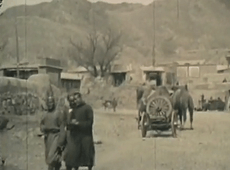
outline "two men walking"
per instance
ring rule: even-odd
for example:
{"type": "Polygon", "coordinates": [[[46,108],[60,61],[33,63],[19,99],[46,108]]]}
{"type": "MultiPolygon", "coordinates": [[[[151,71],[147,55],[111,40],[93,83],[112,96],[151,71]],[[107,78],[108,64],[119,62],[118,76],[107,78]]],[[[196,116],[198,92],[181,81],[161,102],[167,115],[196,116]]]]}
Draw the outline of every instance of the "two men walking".
{"type": "MultiPolygon", "coordinates": [[[[67,99],[69,103],[69,109],[66,109],[63,116],[61,111],[56,111],[62,116],[46,116],[46,118],[54,121],[48,121],[44,119],[41,122],[41,127],[43,127],[43,131],[47,136],[45,139],[46,155],[46,162],[50,168],[47,170],[60,170],[61,164],[61,160],[63,159],[65,163],[67,170],[71,170],[73,169],[78,170],[82,166],[86,166],[90,170],[91,170],[94,165],[95,155],[95,150],[93,140],[93,126],[94,118],[93,111],[92,107],[85,103],[82,99],[81,93],[75,92],[68,95],[67,99]],[[56,133],[57,138],[51,137],[47,137],[49,136],[55,136],[50,134],[54,132],[48,132],[44,131],[45,124],[48,124],[45,126],[49,126],[53,123],[54,128],[59,129],[56,133]]],[[[50,112],[50,114],[54,114],[54,110],[53,113],[50,112]]]]}

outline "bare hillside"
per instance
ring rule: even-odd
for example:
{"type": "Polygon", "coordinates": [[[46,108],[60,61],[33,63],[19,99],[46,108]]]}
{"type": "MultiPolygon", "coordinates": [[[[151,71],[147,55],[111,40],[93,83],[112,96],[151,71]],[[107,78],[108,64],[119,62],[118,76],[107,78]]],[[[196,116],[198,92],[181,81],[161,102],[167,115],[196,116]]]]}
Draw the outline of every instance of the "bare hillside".
{"type": "MultiPolygon", "coordinates": [[[[123,34],[124,53],[120,59],[123,62],[132,62],[136,61],[140,64],[145,64],[150,62],[153,42],[153,8],[152,4],[146,6],[138,4],[132,4],[124,3],[115,5],[101,2],[95,3],[91,3],[85,0],[55,0],[50,3],[43,3],[36,5],[27,7],[25,13],[25,6],[14,7],[7,10],[0,18],[0,44],[7,42],[5,48],[1,49],[0,60],[3,65],[6,62],[14,62],[16,53],[15,42],[15,33],[14,24],[16,15],[18,20],[20,55],[21,60],[25,59],[34,62],[37,56],[43,56],[61,58],[68,58],[68,51],[70,46],[69,39],[72,36],[76,42],[84,39],[84,36],[92,30],[93,24],[98,31],[102,32],[110,26],[118,30],[122,30],[123,34]]],[[[183,0],[180,4],[180,16],[178,21],[177,17],[176,0],[156,2],[156,32],[157,56],[159,61],[179,58],[178,49],[186,50],[201,49],[228,48],[230,43],[230,24],[229,20],[230,12],[230,6],[228,1],[224,0],[183,0]]]]}

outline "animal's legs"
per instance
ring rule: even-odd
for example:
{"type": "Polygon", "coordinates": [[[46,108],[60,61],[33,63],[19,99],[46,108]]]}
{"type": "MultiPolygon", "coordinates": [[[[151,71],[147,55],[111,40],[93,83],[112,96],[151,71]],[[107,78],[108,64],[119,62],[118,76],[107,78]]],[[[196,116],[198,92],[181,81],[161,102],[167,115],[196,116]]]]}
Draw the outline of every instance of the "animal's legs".
{"type": "Polygon", "coordinates": [[[184,127],[187,120],[187,109],[183,109],[183,125],[184,123],[183,127],[184,127]]]}
{"type": "Polygon", "coordinates": [[[116,112],[116,107],[113,107],[114,112],[116,112]]]}
{"type": "Polygon", "coordinates": [[[178,110],[174,110],[173,112],[175,113],[174,116],[175,119],[174,124],[176,124],[177,126],[178,122],[178,110]]]}
{"type": "Polygon", "coordinates": [[[141,118],[140,114],[141,114],[140,110],[138,110],[138,120],[137,118],[138,124],[138,130],[140,128],[140,124],[141,118]]]}
{"type": "Polygon", "coordinates": [[[193,110],[189,110],[190,118],[190,129],[193,129],[192,122],[193,124],[193,110]]]}
{"type": "Polygon", "coordinates": [[[178,113],[180,121],[180,130],[184,129],[183,128],[182,117],[182,111],[180,110],[178,110],[178,113]]]}

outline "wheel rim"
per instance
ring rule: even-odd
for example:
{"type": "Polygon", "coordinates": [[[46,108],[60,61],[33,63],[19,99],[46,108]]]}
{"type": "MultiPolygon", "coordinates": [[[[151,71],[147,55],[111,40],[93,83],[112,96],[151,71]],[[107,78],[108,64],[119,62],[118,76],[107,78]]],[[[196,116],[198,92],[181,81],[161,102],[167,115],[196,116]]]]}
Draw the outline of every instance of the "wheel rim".
{"type": "Polygon", "coordinates": [[[170,100],[165,97],[161,96],[157,97],[155,97],[149,100],[148,104],[147,105],[147,113],[148,113],[155,117],[160,117],[169,118],[171,114],[172,108],[172,106],[170,100]]]}

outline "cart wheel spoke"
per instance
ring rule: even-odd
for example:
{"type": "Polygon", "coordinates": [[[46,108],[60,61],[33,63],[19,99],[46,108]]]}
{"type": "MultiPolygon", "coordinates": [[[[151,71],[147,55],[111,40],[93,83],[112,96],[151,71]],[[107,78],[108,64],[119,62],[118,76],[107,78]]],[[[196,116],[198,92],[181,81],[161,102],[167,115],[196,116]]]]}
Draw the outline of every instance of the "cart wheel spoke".
{"type": "Polygon", "coordinates": [[[166,112],[164,111],[162,111],[162,116],[166,117],[164,116],[166,116],[166,112]]]}
{"type": "Polygon", "coordinates": [[[159,107],[162,108],[163,104],[163,100],[161,99],[159,99],[159,107]]]}
{"type": "Polygon", "coordinates": [[[166,101],[162,99],[161,98],[162,104],[161,102],[161,107],[164,107],[166,105],[166,101]]]}
{"type": "Polygon", "coordinates": [[[151,103],[150,106],[151,107],[155,107],[153,108],[157,107],[155,103],[151,103]]]}

